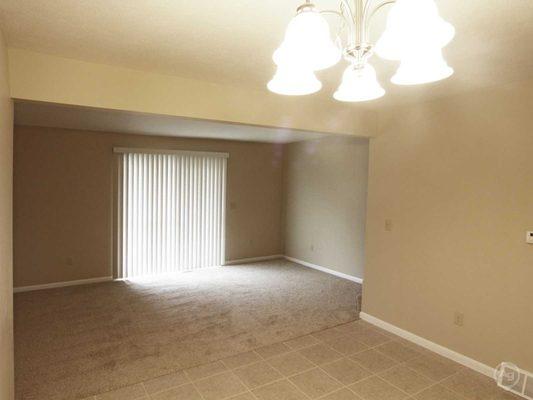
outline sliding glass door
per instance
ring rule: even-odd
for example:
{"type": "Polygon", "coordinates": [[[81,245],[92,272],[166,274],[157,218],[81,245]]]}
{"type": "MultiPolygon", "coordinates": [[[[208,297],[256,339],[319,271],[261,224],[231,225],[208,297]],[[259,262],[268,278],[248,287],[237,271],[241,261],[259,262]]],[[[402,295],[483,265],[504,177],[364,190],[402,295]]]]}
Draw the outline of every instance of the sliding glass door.
{"type": "Polygon", "coordinates": [[[126,278],[192,270],[207,267],[223,265],[225,256],[225,206],[227,153],[174,152],[142,151],[131,149],[114,149],[120,156],[119,167],[117,273],[119,278],[126,278]]]}

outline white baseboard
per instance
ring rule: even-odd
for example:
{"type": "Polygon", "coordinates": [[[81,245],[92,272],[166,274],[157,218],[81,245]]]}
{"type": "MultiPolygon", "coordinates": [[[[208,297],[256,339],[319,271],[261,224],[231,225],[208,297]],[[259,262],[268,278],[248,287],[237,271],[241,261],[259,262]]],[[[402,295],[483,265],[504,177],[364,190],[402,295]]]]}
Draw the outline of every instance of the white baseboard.
{"type": "Polygon", "coordinates": [[[233,265],[263,261],[275,259],[285,258],[283,257],[285,256],[277,254],[279,255],[272,255],[256,257],[239,259],[231,260],[226,261],[224,265],[233,265]]]}
{"type": "Polygon", "coordinates": [[[414,343],[431,351],[456,362],[462,365],[492,378],[494,375],[494,368],[440,345],[423,338],[377,318],[362,311],[359,316],[365,321],[414,343]]]}
{"type": "Polygon", "coordinates": [[[20,287],[15,287],[13,290],[14,293],[24,292],[47,289],[63,287],[80,285],[103,282],[112,281],[114,277],[108,276],[110,277],[103,277],[86,279],[69,281],[49,283],[47,284],[36,285],[20,287]]]}
{"type": "Polygon", "coordinates": [[[298,259],[293,257],[285,256],[283,257],[288,260],[302,265],[311,268],[339,277],[358,283],[363,284],[363,279],[358,277],[339,272],[325,267],[314,264],[298,259]]]}

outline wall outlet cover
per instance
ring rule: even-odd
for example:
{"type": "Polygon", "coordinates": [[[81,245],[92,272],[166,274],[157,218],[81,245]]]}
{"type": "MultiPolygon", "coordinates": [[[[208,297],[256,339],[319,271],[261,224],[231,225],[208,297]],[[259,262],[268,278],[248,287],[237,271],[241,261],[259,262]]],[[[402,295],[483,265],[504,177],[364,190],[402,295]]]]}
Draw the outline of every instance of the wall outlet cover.
{"type": "Polygon", "coordinates": [[[454,323],[455,325],[460,327],[464,326],[464,314],[460,312],[455,312],[454,317],[454,323]]]}

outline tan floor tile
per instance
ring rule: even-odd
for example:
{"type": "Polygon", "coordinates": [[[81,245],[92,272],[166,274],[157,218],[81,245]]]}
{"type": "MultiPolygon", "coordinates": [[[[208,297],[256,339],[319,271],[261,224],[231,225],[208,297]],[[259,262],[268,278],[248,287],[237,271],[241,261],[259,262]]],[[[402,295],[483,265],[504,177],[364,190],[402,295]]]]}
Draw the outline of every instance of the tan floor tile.
{"type": "Polygon", "coordinates": [[[141,384],[137,384],[112,391],[95,396],[97,400],[132,400],[143,399],[147,398],[146,392],[141,384]]]}
{"type": "Polygon", "coordinates": [[[380,333],[374,329],[367,329],[362,332],[356,335],[357,340],[370,347],[374,347],[385,343],[391,341],[391,338],[380,333]]]}
{"type": "Polygon", "coordinates": [[[421,354],[422,355],[434,355],[435,353],[429,350],[414,343],[403,338],[398,337],[396,340],[405,346],[421,354]]]}
{"type": "Polygon", "coordinates": [[[251,389],[270,383],[274,381],[282,378],[282,375],[272,367],[265,361],[262,361],[257,363],[248,365],[234,370],[234,372],[241,380],[247,386],[251,389]]]}
{"type": "Polygon", "coordinates": [[[387,356],[375,350],[371,349],[354,355],[349,358],[355,361],[361,365],[366,369],[372,372],[377,373],[384,371],[398,364],[398,362],[387,356]]]}
{"type": "Polygon", "coordinates": [[[143,382],[143,384],[148,394],[152,394],[158,392],[182,385],[189,382],[189,380],[186,375],[182,370],[177,372],[163,376],[143,382]]]}
{"type": "Polygon", "coordinates": [[[247,391],[247,389],[241,382],[238,377],[231,372],[224,372],[224,373],[212,376],[195,382],[195,386],[202,396],[204,400],[220,400],[228,397],[237,395],[247,391]]]}
{"type": "Polygon", "coordinates": [[[218,361],[211,363],[202,365],[185,370],[185,371],[188,376],[192,381],[205,378],[209,376],[217,374],[223,372],[227,370],[226,366],[222,362],[218,361]]]}
{"type": "Polygon", "coordinates": [[[260,400],[304,400],[308,398],[301,392],[292,384],[286,380],[278,381],[260,388],[253,390],[253,394],[260,400]]]}
{"type": "Polygon", "coordinates": [[[379,375],[381,378],[409,394],[413,395],[433,385],[436,383],[432,380],[419,374],[403,365],[399,365],[379,375]]]}
{"type": "Polygon", "coordinates": [[[436,385],[429,388],[414,396],[414,399],[419,400],[465,400],[461,396],[440,385],[436,385]]]}
{"type": "Polygon", "coordinates": [[[291,376],[290,381],[297,386],[300,390],[313,399],[323,396],[336,390],[341,388],[342,385],[329,376],[323,371],[317,368],[292,377],[291,376]]]}
{"type": "Polygon", "coordinates": [[[360,325],[366,328],[373,328],[376,326],[362,319],[359,319],[358,321],[360,325]]]}
{"type": "Polygon", "coordinates": [[[322,364],[334,361],[338,359],[342,358],[342,354],[327,346],[323,344],[320,344],[309,347],[300,350],[299,353],[312,362],[316,364],[322,364]]]}
{"type": "Polygon", "coordinates": [[[364,344],[358,340],[359,336],[351,335],[344,335],[346,336],[337,337],[336,339],[326,342],[330,347],[342,354],[346,355],[350,355],[358,353],[368,349],[368,346],[364,344]]]}
{"type": "Polygon", "coordinates": [[[464,370],[450,377],[441,383],[442,385],[456,393],[457,393],[469,400],[487,400],[494,396],[498,393],[499,389],[496,383],[493,379],[470,370],[464,370]]]}
{"type": "Polygon", "coordinates": [[[365,400],[401,400],[407,398],[408,395],[380,378],[374,376],[349,386],[349,388],[365,400]]]}
{"type": "Polygon", "coordinates": [[[232,369],[236,368],[256,362],[261,360],[261,357],[256,353],[252,351],[243,353],[230,357],[221,360],[228,368],[232,369]]]}
{"type": "Polygon", "coordinates": [[[284,342],[284,343],[291,348],[291,349],[296,350],[313,345],[319,343],[319,340],[314,337],[311,335],[305,335],[307,336],[303,336],[284,342]]]}
{"type": "Polygon", "coordinates": [[[336,328],[331,328],[325,330],[313,333],[312,336],[316,338],[321,341],[327,341],[332,340],[343,335],[344,335],[344,333],[336,328]]]}
{"type": "Polygon", "coordinates": [[[361,398],[357,395],[351,391],[345,388],[344,388],[340,390],[332,393],[324,397],[320,398],[320,400],[361,400],[361,398]]]}
{"type": "Polygon", "coordinates": [[[398,342],[394,341],[391,341],[386,343],[375,348],[378,351],[391,358],[400,362],[404,362],[419,356],[419,353],[405,346],[398,342]]]}
{"type": "Polygon", "coordinates": [[[277,356],[269,359],[268,362],[271,365],[285,376],[290,376],[314,367],[314,364],[312,363],[297,352],[292,352],[277,356]]]}
{"type": "Polygon", "coordinates": [[[460,365],[435,354],[433,355],[424,355],[408,361],[407,364],[413,370],[434,380],[439,381],[448,377],[458,372],[463,368],[460,365]]]}
{"type": "Polygon", "coordinates": [[[266,359],[291,351],[290,347],[283,343],[275,343],[270,345],[262,347],[256,350],[257,353],[262,357],[266,359]]]}
{"type": "Polygon", "coordinates": [[[502,389],[499,389],[497,393],[489,399],[492,400],[523,400],[524,398],[502,389]]]}
{"type": "Polygon", "coordinates": [[[361,321],[354,321],[349,323],[337,326],[336,329],[342,333],[343,334],[355,334],[355,335],[363,333],[367,328],[363,326],[360,322],[361,321]]]}
{"type": "Polygon", "coordinates": [[[151,400],[202,400],[202,398],[196,389],[193,384],[185,384],[185,385],[174,388],[155,394],[151,395],[151,400]]]}
{"type": "Polygon", "coordinates": [[[250,393],[244,393],[240,395],[238,395],[234,397],[229,398],[228,400],[256,400],[256,398],[250,393]]]}
{"type": "Polygon", "coordinates": [[[390,332],[376,326],[373,325],[369,328],[379,333],[392,339],[393,340],[397,340],[401,339],[400,337],[390,332]]]}
{"type": "Polygon", "coordinates": [[[355,362],[347,358],[344,358],[339,360],[332,363],[321,366],[321,368],[325,371],[331,376],[339,381],[345,385],[349,385],[359,381],[369,376],[371,373],[364,369],[355,362]]]}

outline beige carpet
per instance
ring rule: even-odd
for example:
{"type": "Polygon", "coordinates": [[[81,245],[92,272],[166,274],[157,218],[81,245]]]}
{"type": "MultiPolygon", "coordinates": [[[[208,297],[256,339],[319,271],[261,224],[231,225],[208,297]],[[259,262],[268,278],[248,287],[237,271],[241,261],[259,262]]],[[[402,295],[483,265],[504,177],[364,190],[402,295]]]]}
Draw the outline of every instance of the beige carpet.
{"type": "Polygon", "coordinates": [[[15,323],[16,399],[78,399],[142,381],[165,374],[320,330],[357,319],[357,298],[361,291],[361,285],[281,260],[254,264],[224,267],[139,282],[115,282],[15,294],[15,323]]]}

